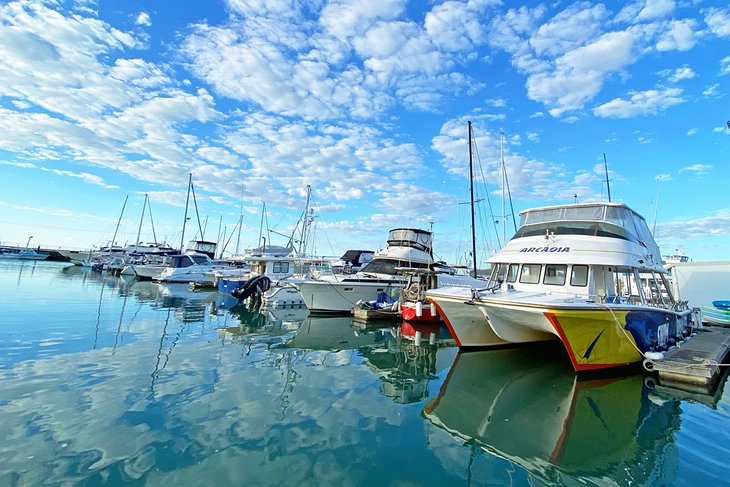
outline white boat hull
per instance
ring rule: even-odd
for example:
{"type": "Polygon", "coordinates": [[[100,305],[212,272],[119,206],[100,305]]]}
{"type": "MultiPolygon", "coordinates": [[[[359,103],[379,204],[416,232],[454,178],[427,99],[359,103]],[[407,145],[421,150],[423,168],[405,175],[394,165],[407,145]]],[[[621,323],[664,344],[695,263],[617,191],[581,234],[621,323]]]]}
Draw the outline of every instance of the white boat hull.
{"type": "Polygon", "coordinates": [[[268,307],[304,307],[306,304],[302,295],[298,288],[291,284],[281,283],[272,283],[271,289],[263,293],[262,300],[262,305],[268,307]]]}
{"type": "Polygon", "coordinates": [[[377,299],[379,294],[384,292],[389,295],[394,289],[399,290],[406,284],[402,281],[396,280],[389,283],[360,281],[352,282],[344,281],[340,282],[336,281],[312,280],[297,284],[306,305],[311,311],[330,312],[350,312],[359,301],[372,301],[377,299]]]}

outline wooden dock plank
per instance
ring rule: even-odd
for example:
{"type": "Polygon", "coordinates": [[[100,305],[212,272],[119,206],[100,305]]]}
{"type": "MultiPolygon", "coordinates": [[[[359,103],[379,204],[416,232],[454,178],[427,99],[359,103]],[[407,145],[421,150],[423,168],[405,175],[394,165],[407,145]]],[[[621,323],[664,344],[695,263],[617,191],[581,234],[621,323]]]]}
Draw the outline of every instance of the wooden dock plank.
{"type": "Polygon", "coordinates": [[[721,372],[721,366],[730,349],[730,329],[721,327],[706,327],[698,331],[697,335],[681,346],[666,353],[663,360],[653,361],[653,369],[658,373],[659,379],[662,384],[707,391],[714,386],[714,382],[721,372]]]}

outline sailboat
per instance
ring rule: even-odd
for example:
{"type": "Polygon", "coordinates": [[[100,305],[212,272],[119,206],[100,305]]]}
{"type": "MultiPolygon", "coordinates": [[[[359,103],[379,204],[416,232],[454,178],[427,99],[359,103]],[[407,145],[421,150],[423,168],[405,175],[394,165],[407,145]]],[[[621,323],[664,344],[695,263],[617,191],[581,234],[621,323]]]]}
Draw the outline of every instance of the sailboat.
{"type": "Polygon", "coordinates": [[[486,284],[477,278],[477,261],[475,228],[473,152],[472,145],[473,141],[472,122],[468,121],[469,178],[470,186],[471,232],[472,258],[473,269],[470,276],[455,276],[455,270],[441,266],[422,269],[405,269],[400,272],[408,277],[408,282],[400,295],[399,307],[402,319],[411,322],[419,322],[434,323],[442,321],[436,310],[436,307],[428,302],[426,298],[426,290],[442,286],[455,286],[468,288],[477,287],[482,287],[486,284]]]}
{"type": "Polygon", "coordinates": [[[199,233],[202,239],[196,240],[191,240],[183,253],[169,256],[166,266],[151,279],[162,282],[173,282],[213,284],[212,276],[215,271],[230,268],[230,262],[214,261],[216,246],[215,242],[206,241],[197,210],[197,206],[191,172],[189,177],[184,219],[181,234],[180,249],[185,248],[185,231],[190,197],[192,193],[197,218],[199,233]]]}

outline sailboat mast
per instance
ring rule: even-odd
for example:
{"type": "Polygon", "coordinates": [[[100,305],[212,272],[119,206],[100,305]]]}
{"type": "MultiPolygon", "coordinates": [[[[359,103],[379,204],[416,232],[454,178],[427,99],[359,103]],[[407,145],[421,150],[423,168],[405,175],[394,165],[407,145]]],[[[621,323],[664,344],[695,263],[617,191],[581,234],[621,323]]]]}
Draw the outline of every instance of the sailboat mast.
{"type": "Polygon", "coordinates": [[[135,243],[135,252],[139,251],[138,250],[139,240],[140,238],[142,225],[147,203],[148,195],[149,194],[145,193],[145,198],[143,204],[143,208],[141,214],[140,222],[138,227],[138,231],[135,243]]]}
{"type": "Polygon", "coordinates": [[[301,255],[306,252],[306,242],[308,235],[309,223],[309,208],[311,193],[311,186],[307,184],[307,194],[305,208],[304,213],[302,219],[302,225],[301,236],[299,244],[299,248],[298,252],[301,255]]]}
{"type": "Polygon", "coordinates": [[[238,233],[237,238],[235,255],[238,256],[239,254],[239,250],[241,231],[243,215],[243,192],[244,188],[242,183],[241,187],[240,208],[240,213],[238,225],[238,233]]]}
{"type": "Polygon", "coordinates": [[[475,226],[474,192],[473,183],[473,161],[472,138],[472,126],[471,121],[468,121],[468,136],[469,158],[469,168],[470,190],[471,225],[472,241],[472,245],[473,277],[477,278],[477,260],[476,249],[475,226]]]}
{"type": "Polygon", "coordinates": [[[266,209],[265,202],[262,202],[262,212],[260,225],[259,240],[259,245],[261,245],[261,243],[263,232],[263,228],[264,218],[266,211],[266,209]]]}
{"type": "Polygon", "coordinates": [[[506,201],[505,197],[506,183],[506,170],[504,162],[503,145],[503,141],[504,135],[502,130],[500,130],[500,156],[502,176],[502,209],[503,237],[503,241],[506,245],[506,221],[507,217],[506,212],[506,201]]]}
{"type": "Polygon", "coordinates": [[[124,203],[116,226],[110,246],[110,252],[115,244],[117,234],[121,221],[124,212],[128,199],[128,195],[126,195],[124,203]]]}
{"type": "Polygon", "coordinates": [[[607,162],[606,155],[607,154],[603,153],[604,159],[604,166],[606,181],[607,186],[608,202],[611,202],[611,196],[609,179],[608,175],[607,162]]]}
{"type": "Polygon", "coordinates": [[[185,251],[184,242],[184,237],[187,219],[190,191],[192,183],[192,173],[189,173],[189,181],[187,191],[185,210],[182,231],[181,236],[181,240],[180,249],[181,253],[185,251]]]}

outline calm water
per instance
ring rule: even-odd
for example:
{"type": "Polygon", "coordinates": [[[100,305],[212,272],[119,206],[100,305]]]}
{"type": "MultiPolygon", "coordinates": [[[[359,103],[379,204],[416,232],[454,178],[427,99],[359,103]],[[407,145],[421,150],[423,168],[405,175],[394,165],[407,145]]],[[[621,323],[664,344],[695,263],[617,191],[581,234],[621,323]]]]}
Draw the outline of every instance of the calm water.
{"type": "Polygon", "coordinates": [[[81,485],[239,485],[428,486],[463,485],[728,485],[730,449],[730,399],[722,386],[715,396],[683,396],[660,388],[640,375],[578,381],[561,349],[551,346],[526,347],[460,354],[446,343],[416,347],[390,327],[358,327],[343,317],[308,317],[305,309],[260,314],[235,305],[215,292],[190,292],[185,285],[164,285],[126,280],[52,263],[4,261],[0,269],[0,486],[81,485]]]}

